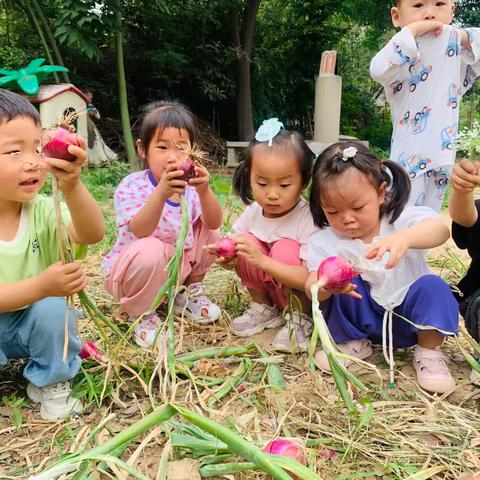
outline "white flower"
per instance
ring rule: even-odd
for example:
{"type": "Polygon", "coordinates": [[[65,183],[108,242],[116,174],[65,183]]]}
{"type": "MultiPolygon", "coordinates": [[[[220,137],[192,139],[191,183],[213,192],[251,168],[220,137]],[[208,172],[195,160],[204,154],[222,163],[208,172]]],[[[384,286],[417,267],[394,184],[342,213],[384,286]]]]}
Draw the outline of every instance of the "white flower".
{"type": "Polygon", "coordinates": [[[353,147],[348,147],[343,150],[342,159],[345,162],[352,158],[354,158],[358,151],[357,148],[353,147]]]}

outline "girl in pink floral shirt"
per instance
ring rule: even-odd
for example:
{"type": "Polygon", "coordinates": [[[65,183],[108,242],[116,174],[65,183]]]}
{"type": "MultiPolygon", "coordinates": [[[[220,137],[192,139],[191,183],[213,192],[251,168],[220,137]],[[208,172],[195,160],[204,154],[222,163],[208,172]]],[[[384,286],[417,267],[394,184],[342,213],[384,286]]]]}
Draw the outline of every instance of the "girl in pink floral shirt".
{"type": "MultiPolygon", "coordinates": [[[[122,310],[135,319],[149,308],[156,294],[167,278],[166,266],[173,254],[181,224],[180,196],[184,196],[188,207],[190,224],[186,239],[180,280],[187,288],[175,298],[175,310],[200,323],[216,322],[220,315],[220,309],[202,293],[202,281],[214,258],[204,250],[202,246],[215,242],[219,237],[218,229],[222,221],[222,208],[208,184],[209,175],[204,166],[195,166],[196,177],[187,182],[179,179],[184,173],[176,167],[183,154],[179,151],[179,145],[193,143],[195,138],[195,126],[192,113],[183,105],[175,102],[156,102],[148,106],[140,128],[137,150],[144,162],[145,170],[132,173],[122,180],[115,193],[114,201],[118,234],[116,243],[104,260],[105,287],[120,303],[122,310]]],[[[135,330],[135,339],[139,345],[147,347],[151,345],[161,320],[156,314],[152,314],[138,324],[135,330]]]]}

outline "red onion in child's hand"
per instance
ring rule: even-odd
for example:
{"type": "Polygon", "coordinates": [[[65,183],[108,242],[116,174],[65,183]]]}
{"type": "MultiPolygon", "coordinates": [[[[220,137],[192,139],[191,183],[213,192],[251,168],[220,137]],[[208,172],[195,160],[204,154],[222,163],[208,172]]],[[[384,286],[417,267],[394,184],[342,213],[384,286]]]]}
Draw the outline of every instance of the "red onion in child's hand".
{"type": "Polygon", "coordinates": [[[78,146],[78,139],[77,135],[61,127],[56,127],[45,132],[44,139],[43,154],[48,157],[52,157],[69,161],[75,161],[77,157],[68,152],[69,145],[73,145],[78,146]]]}
{"type": "Polygon", "coordinates": [[[189,157],[187,156],[182,160],[178,162],[176,166],[177,170],[181,170],[183,173],[183,175],[177,179],[182,180],[188,182],[191,178],[195,178],[196,176],[195,168],[195,164],[193,160],[189,157]]]}
{"type": "Polygon", "coordinates": [[[275,455],[280,455],[286,457],[291,458],[304,465],[306,464],[306,455],[304,442],[298,438],[278,438],[271,441],[262,449],[267,453],[275,455]]]}
{"type": "Polygon", "coordinates": [[[211,251],[216,255],[224,258],[227,260],[234,258],[236,256],[235,245],[235,241],[231,238],[225,237],[210,245],[207,245],[206,248],[211,251]]]}
{"type": "Polygon", "coordinates": [[[326,291],[340,291],[347,287],[358,274],[347,260],[339,256],[332,256],[322,261],[317,271],[318,285],[326,291]]]}

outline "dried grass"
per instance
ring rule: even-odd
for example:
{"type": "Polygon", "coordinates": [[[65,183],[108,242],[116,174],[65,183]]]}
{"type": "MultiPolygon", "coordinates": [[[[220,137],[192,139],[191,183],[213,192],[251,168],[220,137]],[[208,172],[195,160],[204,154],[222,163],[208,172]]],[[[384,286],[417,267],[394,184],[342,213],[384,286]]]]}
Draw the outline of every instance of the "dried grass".
{"type": "MultiPolygon", "coordinates": [[[[249,378],[237,388],[208,409],[208,399],[218,388],[202,386],[202,378],[225,378],[238,367],[238,358],[202,360],[190,369],[190,376],[178,375],[174,393],[169,388],[166,354],[156,349],[148,351],[128,343],[105,364],[89,362],[84,364],[87,374],[99,381],[97,395],[82,417],[62,423],[41,422],[36,406],[15,407],[23,419],[17,429],[14,425],[14,409],[9,399],[23,397],[25,385],[20,379],[22,363],[0,370],[0,387],[4,398],[0,413],[0,479],[22,478],[49,465],[62,453],[75,450],[94,441],[103,442],[140,418],[156,406],[172,399],[235,428],[248,439],[261,445],[275,436],[297,436],[309,439],[310,465],[322,479],[377,478],[406,478],[414,471],[428,471],[423,478],[455,479],[466,473],[480,470],[479,448],[480,442],[480,390],[468,383],[469,368],[458,356],[453,342],[447,342],[446,353],[453,359],[452,370],[458,381],[456,391],[444,396],[428,395],[416,387],[408,351],[396,351],[397,375],[396,389],[382,389],[375,374],[356,366],[355,374],[370,387],[367,399],[357,399],[362,406],[360,416],[348,415],[331,376],[313,375],[307,367],[305,355],[276,355],[271,349],[272,332],[268,331],[254,339],[278,361],[286,381],[287,389],[280,393],[267,384],[265,366],[257,354],[250,354],[255,365],[249,378]]],[[[219,323],[202,327],[183,319],[176,320],[176,354],[216,346],[241,345],[253,339],[239,339],[231,335],[229,315],[225,314],[219,323]]],[[[162,448],[167,440],[162,426],[137,439],[124,452],[122,458],[152,479],[157,478],[162,448]]],[[[233,316],[246,304],[246,296],[232,272],[213,268],[205,282],[208,293],[233,316]]],[[[100,257],[90,257],[85,264],[91,278],[88,293],[103,313],[113,315],[116,307],[103,289],[102,279],[98,275],[100,257]]],[[[83,340],[91,339],[104,348],[90,320],[81,319],[79,332],[83,340]]],[[[98,469],[99,478],[127,478],[116,465],[98,469]]],[[[372,358],[386,380],[389,375],[379,353],[372,358]]],[[[241,479],[267,478],[260,472],[238,474],[241,479]]],[[[77,385],[86,379],[80,373],[76,380],[77,385]]],[[[129,324],[120,325],[125,332],[129,324]]]]}

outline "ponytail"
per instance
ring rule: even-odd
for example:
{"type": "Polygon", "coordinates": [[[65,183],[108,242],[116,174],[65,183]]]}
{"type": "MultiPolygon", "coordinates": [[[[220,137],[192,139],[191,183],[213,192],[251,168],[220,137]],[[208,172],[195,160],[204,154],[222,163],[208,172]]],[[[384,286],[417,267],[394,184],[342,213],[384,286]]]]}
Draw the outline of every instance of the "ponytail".
{"type": "Polygon", "coordinates": [[[381,214],[389,216],[389,223],[392,224],[398,219],[408,201],[411,189],[411,181],[405,169],[397,163],[390,160],[386,160],[381,163],[381,171],[384,178],[387,183],[387,190],[384,205],[382,205],[381,214]]]}
{"type": "Polygon", "coordinates": [[[248,205],[252,203],[253,199],[253,195],[251,187],[250,179],[251,161],[251,155],[247,155],[249,156],[243,161],[240,164],[236,169],[234,174],[232,183],[236,194],[243,202],[243,203],[248,205]]]}

